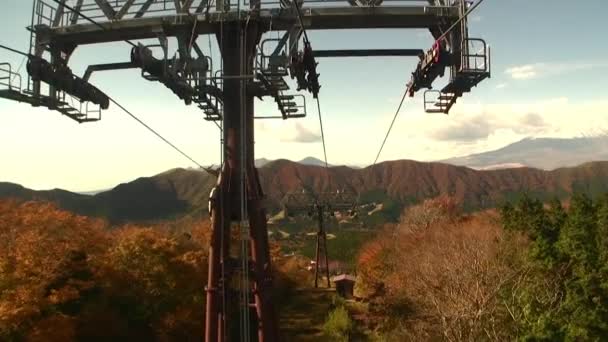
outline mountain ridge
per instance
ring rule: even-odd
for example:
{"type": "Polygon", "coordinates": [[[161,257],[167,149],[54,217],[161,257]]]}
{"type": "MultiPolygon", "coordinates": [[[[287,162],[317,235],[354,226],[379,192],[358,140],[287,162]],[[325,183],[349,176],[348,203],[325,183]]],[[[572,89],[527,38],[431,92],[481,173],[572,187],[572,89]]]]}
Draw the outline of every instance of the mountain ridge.
{"type": "MultiPolygon", "coordinates": [[[[260,179],[267,198],[266,202],[270,212],[280,210],[280,203],[285,194],[307,188],[322,192],[343,189],[360,195],[361,203],[392,201],[404,206],[444,194],[452,195],[469,210],[491,207],[516,198],[526,191],[547,199],[554,196],[564,198],[575,192],[584,192],[594,195],[608,191],[608,162],[589,162],[576,167],[562,168],[550,171],[526,167],[514,169],[480,170],[438,162],[426,163],[409,160],[388,161],[361,169],[338,166],[327,169],[319,166],[299,164],[288,160],[275,160],[259,169],[260,179]]],[[[120,184],[110,190],[93,195],[84,195],[62,190],[34,191],[13,183],[0,183],[0,198],[14,198],[20,200],[41,200],[55,202],[61,207],[81,214],[104,217],[114,222],[135,221],[155,221],[188,215],[205,216],[209,192],[216,182],[215,177],[204,172],[177,168],[164,172],[152,177],[142,177],[130,182],[120,184]]]]}

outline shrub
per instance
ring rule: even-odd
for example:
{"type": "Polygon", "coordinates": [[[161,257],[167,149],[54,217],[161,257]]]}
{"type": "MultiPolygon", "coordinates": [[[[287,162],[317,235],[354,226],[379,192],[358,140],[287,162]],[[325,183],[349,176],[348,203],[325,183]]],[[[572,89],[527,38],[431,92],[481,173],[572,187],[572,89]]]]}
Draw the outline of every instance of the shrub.
{"type": "Polygon", "coordinates": [[[332,341],[349,341],[351,334],[353,330],[353,323],[347,311],[344,306],[340,306],[330,312],[324,325],[323,330],[326,336],[332,339],[332,341]]]}
{"type": "Polygon", "coordinates": [[[402,231],[414,231],[428,229],[438,224],[452,222],[459,217],[460,209],[457,202],[453,197],[445,196],[441,196],[436,198],[426,200],[420,204],[405,209],[401,217],[399,228],[402,231]]]}

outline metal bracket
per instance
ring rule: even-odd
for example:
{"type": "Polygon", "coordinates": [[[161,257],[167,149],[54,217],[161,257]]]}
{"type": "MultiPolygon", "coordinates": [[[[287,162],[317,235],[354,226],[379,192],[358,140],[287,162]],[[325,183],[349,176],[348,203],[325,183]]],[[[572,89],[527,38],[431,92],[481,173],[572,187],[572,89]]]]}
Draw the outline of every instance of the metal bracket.
{"type": "Polygon", "coordinates": [[[84,80],[88,82],[93,72],[101,71],[120,70],[138,68],[135,64],[131,62],[125,62],[123,63],[113,63],[107,64],[89,65],[87,68],[83,77],[83,81],[84,80]]]}

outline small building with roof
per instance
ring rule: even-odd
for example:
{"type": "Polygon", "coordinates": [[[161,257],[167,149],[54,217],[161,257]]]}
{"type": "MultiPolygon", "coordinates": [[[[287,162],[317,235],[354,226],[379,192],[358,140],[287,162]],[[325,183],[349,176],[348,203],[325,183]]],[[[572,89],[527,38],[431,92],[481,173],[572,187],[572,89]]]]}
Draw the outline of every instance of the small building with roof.
{"type": "Polygon", "coordinates": [[[342,297],[349,299],[354,297],[354,286],[356,281],[356,277],[351,275],[345,274],[341,274],[335,276],[331,278],[331,282],[333,283],[336,290],[336,293],[342,297]]]}

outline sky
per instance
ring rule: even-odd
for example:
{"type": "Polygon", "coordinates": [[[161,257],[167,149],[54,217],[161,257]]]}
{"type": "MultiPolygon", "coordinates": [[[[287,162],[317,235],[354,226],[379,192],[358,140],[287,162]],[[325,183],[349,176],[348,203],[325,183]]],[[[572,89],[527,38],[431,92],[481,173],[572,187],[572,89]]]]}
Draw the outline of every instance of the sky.
{"type": "MultiPolygon", "coordinates": [[[[492,53],[492,76],[459,101],[448,116],[424,114],[421,92],[405,103],[379,160],[412,159],[422,161],[433,161],[496,149],[527,137],[571,137],[600,134],[608,129],[608,49],[603,24],[608,7],[607,0],[589,0],[578,2],[567,0],[486,0],[470,17],[470,37],[482,37],[490,44],[492,53]]],[[[104,113],[102,121],[80,125],[54,111],[0,99],[0,181],[15,182],[34,189],[61,188],[74,191],[89,191],[106,189],[142,176],[149,176],[177,167],[195,167],[192,163],[166,145],[114,106],[104,113]]],[[[361,58],[319,59],[321,89],[320,98],[329,164],[368,165],[373,162],[416,62],[415,58],[399,57],[381,58],[361,58]]],[[[94,73],[91,81],[203,165],[217,165],[220,160],[219,128],[203,119],[203,113],[194,106],[186,106],[162,85],[142,79],[137,70],[94,73]]],[[[307,118],[256,122],[256,158],[300,160],[308,156],[323,158],[316,104],[309,95],[307,118]]],[[[433,41],[429,32],[424,30],[334,30],[308,32],[314,49],[400,48],[428,49],[433,41]]],[[[32,0],[2,0],[0,43],[22,50],[29,49],[29,32],[25,30],[31,18],[32,0]]],[[[76,75],[82,75],[87,65],[129,61],[130,46],[121,42],[78,47],[69,63],[76,75]]],[[[256,115],[279,115],[273,100],[256,101],[256,115]]],[[[24,57],[0,49],[0,63],[8,62],[17,69],[24,57]]],[[[208,37],[202,35],[198,41],[200,46],[208,47],[208,37]]],[[[217,44],[212,40],[211,55],[217,59],[217,44]]],[[[347,6],[340,2],[330,6],[347,6]]],[[[263,37],[276,37],[274,32],[263,37]]]]}

